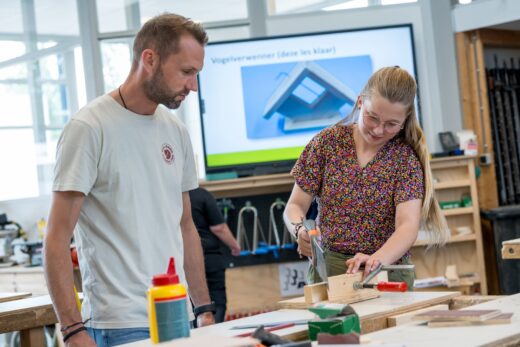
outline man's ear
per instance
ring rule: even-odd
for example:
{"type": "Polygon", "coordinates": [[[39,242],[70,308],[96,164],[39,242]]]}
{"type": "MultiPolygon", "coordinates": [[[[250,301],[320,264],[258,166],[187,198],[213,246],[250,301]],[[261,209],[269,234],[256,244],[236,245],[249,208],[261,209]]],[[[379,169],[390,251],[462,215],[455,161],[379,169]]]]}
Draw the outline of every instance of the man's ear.
{"type": "Polygon", "coordinates": [[[148,73],[153,73],[154,70],[155,72],[156,67],[159,63],[159,58],[158,54],[151,49],[146,49],[142,51],[141,56],[141,63],[145,69],[148,73]]]}

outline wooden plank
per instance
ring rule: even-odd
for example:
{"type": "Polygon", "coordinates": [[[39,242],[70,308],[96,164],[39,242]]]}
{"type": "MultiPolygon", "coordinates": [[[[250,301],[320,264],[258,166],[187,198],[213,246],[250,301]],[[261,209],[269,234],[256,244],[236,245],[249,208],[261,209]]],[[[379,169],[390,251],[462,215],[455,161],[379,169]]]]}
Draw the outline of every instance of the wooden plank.
{"type": "Polygon", "coordinates": [[[264,175],[225,180],[209,181],[200,181],[199,185],[205,188],[213,194],[216,198],[227,197],[236,197],[267,194],[282,192],[290,192],[294,185],[294,178],[288,173],[281,173],[283,174],[264,175]]]}
{"type": "Polygon", "coordinates": [[[479,321],[461,320],[463,321],[432,321],[428,322],[428,327],[452,327],[473,326],[477,326],[499,324],[507,324],[511,323],[511,319],[514,313],[502,313],[496,316],[485,320],[479,321]]]}
{"type": "Polygon", "coordinates": [[[29,329],[23,330],[20,333],[21,347],[37,347],[44,346],[46,345],[44,329],[42,325],[41,327],[37,327],[29,329]]]}
{"type": "Polygon", "coordinates": [[[502,298],[506,296],[496,295],[462,295],[456,297],[451,300],[450,305],[450,310],[456,310],[467,307],[475,305],[502,298]]]}
{"type": "Polygon", "coordinates": [[[24,298],[29,297],[32,295],[30,292],[22,292],[14,293],[0,292],[0,303],[16,300],[24,298]]]}
{"type": "Polygon", "coordinates": [[[329,287],[328,296],[330,302],[351,303],[357,302],[374,298],[379,296],[380,294],[376,289],[362,289],[356,290],[354,287],[354,283],[363,281],[363,272],[358,272],[353,274],[345,274],[329,277],[328,282],[329,287]]]}
{"type": "Polygon", "coordinates": [[[387,322],[388,320],[388,327],[392,327],[412,323],[417,323],[411,318],[420,313],[432,310],[449,310],[449,304],[443,304],[441,305],[437,305],[430,307],[418,310],[416,310],[406,313],[394,316],[388,317],[387,322]]]}
{"type": "Polygon", "coordinates": [[[484,321],[489,319],[494,318],[502,314],[501,310],[487,309],[465,309],[463,310],[428,310],[424,312],[418,314],[412,317],[412,320],[425,321],[484,321]]]}
{"type": "Polygon", "coordinates": [[[487,29],[480,29],[479,32],[480,38],[482,42],[485,46],[493,47],[506,48],[520,48],[520,32],[511,30],[487,29]]]}
{"type": "MultiPolygon", "coordinates": [[[[361,271],[355,274],[346,274],[334,276],[328,278],[328,289],[326,293],[320,295],[326,299],[320,301],[326,303],[336,303],[349,304],[375,298],[380,296],[380,292],[374,289],[367,289],[355,290],[353,286],[355,282],[361,282],[363,274],[361,271]]],[[[305,296],[279,301],[277,307],[285,309],[305,309],[311,306],[318,301],[313,302],[305,296]]],[[[381,271],[377,276],[370,281],[370,283],[376,283],[380,281],[388,281],[388,275],[386,271],[381,271]]],[[[324,283],[319,285],[326,288],[324,283]]]]}
{"type": "MultiPolygon", "coordinates": [[[[205,335],[203,336],[193,336],[187,339],[180,339],[161,343],[160,347],[187,347],[200,346],[223,347],[253,347],[258,345],[258,340],[248,337],[235,338],[231,337],[224,337],[216,335],[205,335]]],[[[123,345],[120,347],[148,347],[152,346],[151,341],[140,341],[123,345]]]]}
{"type": "Polygon", "coordinates": [[[48,325],[54,324],[58,322],[49,295],[43,295],[45,296],[31,297],[14,301],[6,302],[0,304],[0,333],[22,330],[48,325]]]}
{"type": "Polygon", "coordinates": [[[500,310],[503,312],[512,312],[513,316],[510,324],[474,326],[469,326],[461,328],[444,327],[434,328],[430,328],[424,325],[405,325],[391,328],[375,332],[365,336],[372,341],[378,341],[382,343],[397,343],[411,347],[426,347],[451,346],[455,344],[467,346],[517,346],[520,342],[520,293],[515,295],[509,296],[470,307],[473,309],[483,309],[500,310]]]}

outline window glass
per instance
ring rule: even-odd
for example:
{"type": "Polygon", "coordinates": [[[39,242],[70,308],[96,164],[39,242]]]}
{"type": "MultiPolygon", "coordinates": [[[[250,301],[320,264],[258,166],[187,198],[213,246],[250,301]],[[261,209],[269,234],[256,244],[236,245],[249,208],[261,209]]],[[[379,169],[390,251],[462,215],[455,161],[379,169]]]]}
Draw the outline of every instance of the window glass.
{"type": "Polygon", "coordinates": [[[234,40],[245,39],[250,37],[250,33],[249,26],[243,25],[245,26],[239,26],[226,28],[222,28],[208,29],[206,31],[210,42],[225,41],[234,40]]]}
{"type": "Polygon", "coordinates": [[[5,130],[0,128],[0,151],[3,163],[8,163],[3,170],[0,170],[0,196],[1,200],[10,200],[31,197],[35,197],[39,195],[38,175],[37,168],[34,138],[32,129],[11,129],[5,130]]]}
{"type": "Polygon", "coordinates": [[[371,6],[389,5],[393,5],[405,3],[417,2],[417,0],[379,0],[377,1],[361,0],[331,1],[327,0],[275,0],[270,3],[269,12],[270,15],[274,15],[294,13],[300,13],[322,11],[330,11],[351,9],[360,8],[371,6]]]}
{"type": "Polygon", "coordinates": [[[48,36],[55,36],[61,39],[71,38],[79,36],[79,24],[77,10],[76,1],[66,0],[33,0],[34,6],[35,24],[36,32],[39,37],[39,40],[48,36]]]}
{"type": "Polygon", "coordinates": [[[0,62],[9,60],[16,57],[23,55],[26,51],[25,49],[25,45],[23,42],[17,41],[1,40],[0,43],[0,62]]]}
{"type": "Polygon", "coordinates": [[[110,91],[120,86],[124,81],[129,72],[131,66],[133,38],[126,39],[103,40],[101,43],[101,49],[103,68],[104,83],[106,92],[110,91]]]}
{"type": "Polygon", "coordinates": [[[156,15],[165,11],[174,12],[201,22],[214,22],[247,18],[247,1],[243,0],[177,0],[173,2],[169,0],[140,0],[141,23],[143,23],[148,19],[156,15]]]}
{"type": "Polygon", "coordinates": [[[43,102],[45,126],[62,127],[66,124],[70,116],[70,112],[68,100],[67,89],[64,84],[55,84],[47,83],[42,85],[43,102]]]}
{"type": "Polygon", "coordinates": [[[0,70],[0,82],[1,80],[12,79],[26,79],[27,77],[27,64],[23,63],[22,64],[10,65],[8,67],[2,68],[0,70]]]}
{"type": "Polygon", "coordinates": [[[113,32],[132,30],[136,30],[141,26],[138,19],[136,24],[135,18],[139,18],[139,5],[138,0],[113,0],[109,1],[103,0],[97,0],[96,5],[98,17],[98,27],[100,33],[113,32]]]}
{"type": "Polygon", "coordinates": [[[0,83],[0,105],[2,105],[2,109],[0,113],[0,127],[29,126],[32,124],[32,118],[31,101],[28,89],[27,84],[14,83],[4,84],[0,83]]]}

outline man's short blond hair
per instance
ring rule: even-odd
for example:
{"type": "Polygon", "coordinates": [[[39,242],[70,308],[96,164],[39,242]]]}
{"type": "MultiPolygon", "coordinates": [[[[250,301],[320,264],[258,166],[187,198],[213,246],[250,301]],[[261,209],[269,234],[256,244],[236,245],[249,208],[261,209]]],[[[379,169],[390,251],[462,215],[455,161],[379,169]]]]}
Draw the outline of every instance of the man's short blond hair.
{"type": "Polygon", "coordinates": [[[157,53],[161,59],[164,59],[173,53],[177,53],[179,48],[178,46],[180,37],[187,34],[193,36],[201,45],[205,45],[208,41],[207,35],[201,24],[183,16],[172,13],[163,13],[147,21],[138,32],[135,38],[133,48],[133,67],[137,66],[142,52],[146,49],[151,49],[157,53]]]}

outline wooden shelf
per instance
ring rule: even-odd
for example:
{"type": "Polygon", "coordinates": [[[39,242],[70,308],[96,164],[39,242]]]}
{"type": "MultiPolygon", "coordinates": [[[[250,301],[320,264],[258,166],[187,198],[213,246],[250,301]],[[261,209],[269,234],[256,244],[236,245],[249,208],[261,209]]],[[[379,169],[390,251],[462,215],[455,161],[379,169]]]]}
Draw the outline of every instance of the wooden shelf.
{"type": "MultiPolygon", "coordinates": [[[[453,236],[448,240],[447,244],[460,242],[475,241],[476,239],[476,235],[474,234],[470,234],[468,235],[457,235],[453,236]]],[[[426,240],[417,240],[413,246],[414,247],[426,246],[427,244],[426,240]]]]}
{"type": "Polygon", "coordinates": [[[463,208],[443,209],[442,212],[443,212],[445,216],[454,216],[461,215],[470,214],[474,213],[475,209],[474,207],[465,207],[463,208]]]}
{"type": "Polygon", "coordinates": [[[217,198],[227,197],[227,198],[258,195],[285,192],[290,192],[294,184],[294,178],[288,173],[281,174],[278,174],[246,177],[242,178],[213,181],[200,181],[199,185],[205,188],[213,194],[217,198]]]}
{"type": "Polygon", "coordinates": [[[438,190],[443,189],[457,188],[470,187],[471,185],[471,181],[469,180],[464,179],[462,180],[458,180],[442,182],[435,183],[434,188],[438,190]]]}

